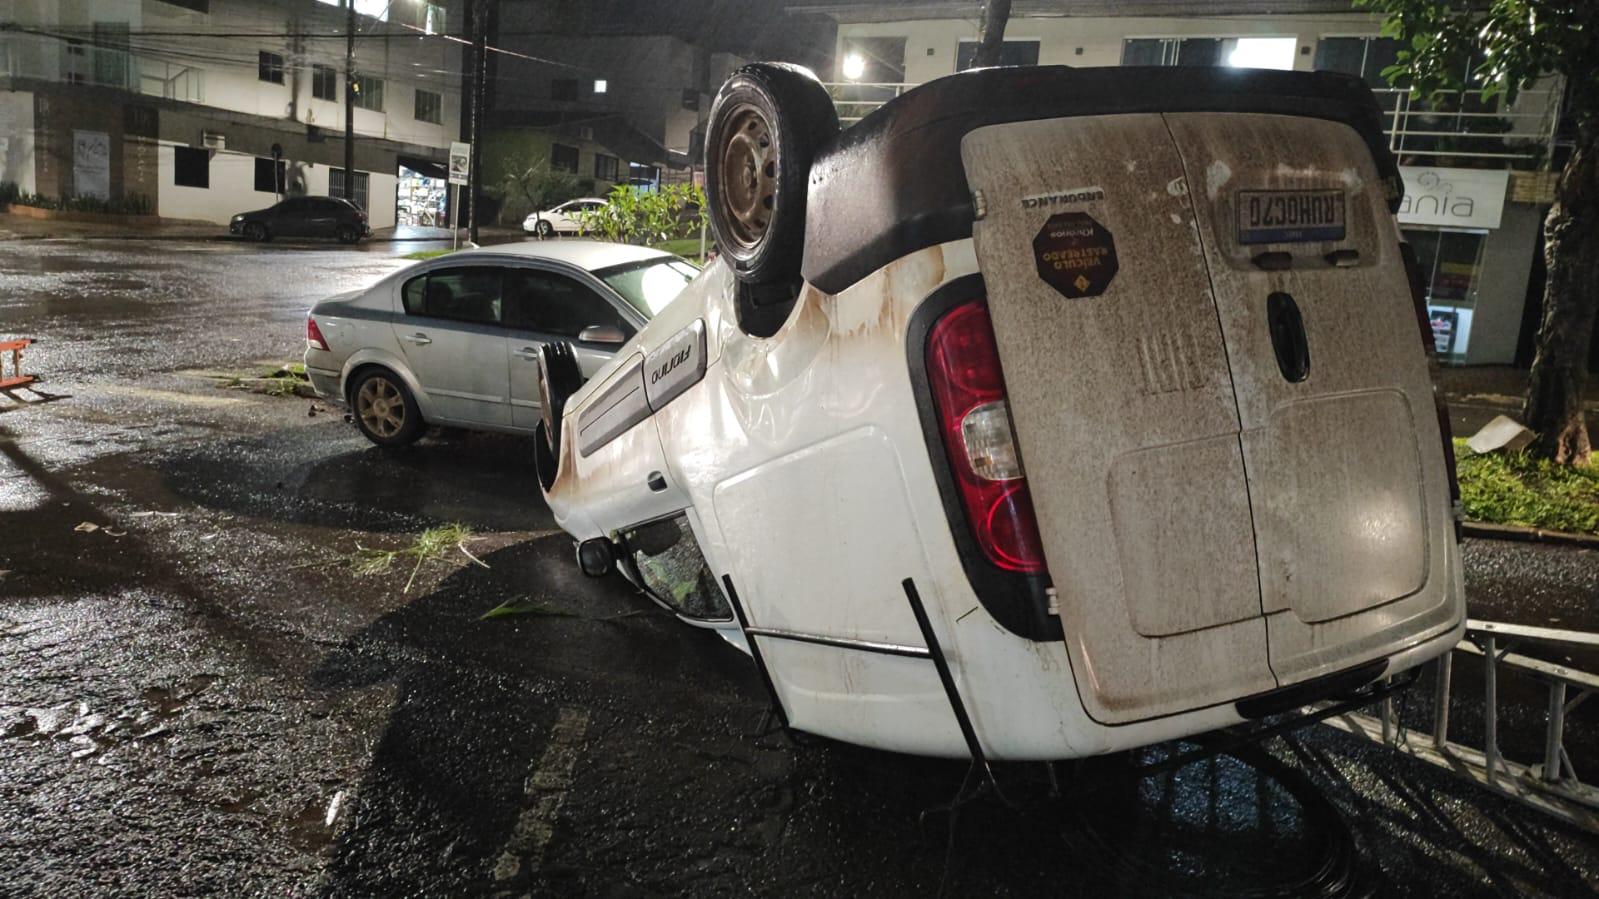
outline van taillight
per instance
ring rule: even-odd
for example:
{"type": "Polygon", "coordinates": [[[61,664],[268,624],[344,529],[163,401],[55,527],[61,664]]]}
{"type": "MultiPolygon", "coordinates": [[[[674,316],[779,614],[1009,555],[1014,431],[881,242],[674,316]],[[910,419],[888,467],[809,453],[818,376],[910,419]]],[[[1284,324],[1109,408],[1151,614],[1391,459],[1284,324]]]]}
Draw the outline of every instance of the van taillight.
{"type": "Polygon", "coordinates": [[[328,345],[322,335],[313,317],[308,316],[306,322],[306,341],[308,346],[325,351],[329,350],[328,345]]]}
{"type": "Polygon", "coordinates": [[[940,430],[969,527],[986,557],[999,568],[1029,574],[1044,573],[1046,566],[1034,511],[1012,433],[1004,382],[986,301],[978,299],[953,308],[936,323],[929,334],[926,359],[929,385],[938,418],[940,430]]]}
{"type": "MultiPolygon", "coordinates": [[[[1401,241],[1400,249],[1414,309],[1425,350],[1429,359],[1429,376],[1434,373],[1436,358],[1436,345],[1426,301],[1426,284],[1421,274],[1419,264],[1413,248],[1408,242],[1401,241]]],[[[1456,457],[1453,445],[1452,428],[1446,399],[1434,380],[1433,396],[1437,421],[1443,445],[1443,453],[1446,466],[1452,503],[1458,503],[1460,499],[1456,457]]],[[[1457,521],[1457,537],[1459,529],[1457,521]]]]}

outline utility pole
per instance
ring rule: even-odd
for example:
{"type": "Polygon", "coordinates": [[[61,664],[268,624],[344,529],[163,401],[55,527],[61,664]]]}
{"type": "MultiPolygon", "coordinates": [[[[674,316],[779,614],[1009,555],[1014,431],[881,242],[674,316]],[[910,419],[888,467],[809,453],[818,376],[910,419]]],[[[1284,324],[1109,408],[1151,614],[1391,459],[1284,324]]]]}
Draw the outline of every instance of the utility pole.
{"type": "Polygon", "coordinates": [[[343,195],[347,200],[354,197],[354,145],[353,140],[354,100],[354,56],[356,15],[354,5],[355,0],[345,0],[347,15],[346,29],[345,102],[345,138],[343,172],[343,195]]]}
{"type": "Polygon", "coordinates": [[[486,0],[473,0],[473,30],[474,34],[471,94],[470,151],[471,159],[467,189],[469,238],[473,244],[479,243],[479,225],[476,213],[477,200],[481,185],[481,147],[486,87],[488,13],[486,0]]]}

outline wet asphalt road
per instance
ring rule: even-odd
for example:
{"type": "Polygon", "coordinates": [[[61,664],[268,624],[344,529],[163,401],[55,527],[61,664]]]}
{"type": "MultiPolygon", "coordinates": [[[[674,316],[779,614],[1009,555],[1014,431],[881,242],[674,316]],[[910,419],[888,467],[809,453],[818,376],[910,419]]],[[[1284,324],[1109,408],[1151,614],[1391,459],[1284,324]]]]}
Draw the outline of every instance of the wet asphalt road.
{"type": "MultiPolygon", "coordinates": [[[[1051,800],[1042,766],[1000,766],[999,777],[1017,809],[984,802],[965,809],[951,835],[944,814],[920,814],[953,796],[964,767],[759,732],[763,698],[748,661],[710,635],[675,623],[619,582],[582,580],[536,491],[524,441],[486,435],[436,434],[406,453],[381,453],[315,403],[219,388],[216,376],[294,358],[307,305],[406,265],[382,244],[357,250],[215,243],[0,242],[0,333],[43,338],[28,359],[59,400],[0,414],[0,890],[5,895],[934,895],[1234,895],[1291,880],[1345,849],[1356,885],[1379,895],[1587,895],[1599,885],[1599,839],[1487,795],[1459,780],[1320,727],[1267,745],[1274,762],[1213,761],[1135,783],[1119,775],[1117,759],[1060,767],[1067,799],[1051,800]],[[462,555],[422,567],[408,593],[409,565],[364,578],[349,571],[359,549],[400,548],[426,526],[458,521],[474,527],[481,568],[462,555]],[[540,614],[481,621],[498,603],[530,599],[540,614]]],[[[1467,548],[1473,615],[1599,629],[1599,557],[1570,549],[1472,541],[1467,548]]],[[[1507,750],[1536,759],[1542,705],[1538,694],[1511,687],[1507,750]]],[[[1586,707],[1573,718],[1576,768],[1595,771],[1599,748],[1586,707]]],[[[1468,738],[1481,719],[1462,705],[1455,732],[1468,738]]],[[[1405,703],[1418,724],[1428,695],[1424,682],[1405,703]]]]}

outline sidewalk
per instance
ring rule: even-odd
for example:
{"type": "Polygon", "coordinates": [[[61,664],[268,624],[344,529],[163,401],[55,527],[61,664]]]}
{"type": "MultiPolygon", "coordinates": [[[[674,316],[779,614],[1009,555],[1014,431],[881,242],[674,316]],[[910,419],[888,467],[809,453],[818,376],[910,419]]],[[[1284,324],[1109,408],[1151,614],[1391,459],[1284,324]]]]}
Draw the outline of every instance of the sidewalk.
{"type": "MultiPolygon", "coordinates": [[[[1472,366],[1468,367],[1446,367],[1439,370],[1437,382],[1448,402],[1454,437],[1468,438],[1498,414],[1520,420],[1527,383],[1528,371],[1509,366],[1472,366]]],[[[1599,444],[1599,378],[1591,380],[1584,405],[1589,427],[1590,438],[1599,444]]]]}
{"type": "MultiPolygon", "coordinates": [[[[167,220],[155,225],[128,225],[112,223],[43,220],[0,213],[0,240],[78,239],[83,240],[171,240],[176,241],[243,240],[228,233],[228,226],[205,222],[167,220]]],[[[376,242],[431,242],[450,241],[450,229],[414,226],[377,229],[369,240],[376,242]]],[[[493,226],[480,228],[483,244],[512,242],[527,239],[518,228],[493,226]]],[[[463,227],[462,240],[467,237],[463,227]]]]}

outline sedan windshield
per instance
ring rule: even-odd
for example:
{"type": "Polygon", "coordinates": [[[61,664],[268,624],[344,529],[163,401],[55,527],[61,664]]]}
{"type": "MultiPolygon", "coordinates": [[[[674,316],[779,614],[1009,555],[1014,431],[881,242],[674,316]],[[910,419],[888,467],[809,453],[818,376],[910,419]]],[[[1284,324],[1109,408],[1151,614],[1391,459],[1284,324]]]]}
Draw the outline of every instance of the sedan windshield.
{"type": "Polygon", "coordinates": [[[699,270],[689,262],[678,258],[665,256],[600,270],[593,272],[647,318],[653,318],[698,275],[699,270]]]}

